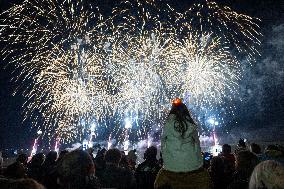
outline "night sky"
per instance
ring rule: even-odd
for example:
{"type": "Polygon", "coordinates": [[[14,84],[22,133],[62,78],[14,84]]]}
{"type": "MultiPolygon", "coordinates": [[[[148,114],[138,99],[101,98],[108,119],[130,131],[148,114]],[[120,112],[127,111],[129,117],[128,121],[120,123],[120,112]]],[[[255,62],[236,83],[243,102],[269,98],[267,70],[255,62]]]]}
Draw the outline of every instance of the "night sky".
{"type": "MultiPolygon", "coordinates": [[[[223,0],[215,2],[224,5],[228,5],[233,10],[253,17],[257,17],[261,19],[260,27],[263,34],[261,50],[261,57],[251,66],[244,67],[244,75],[240,83],[241,89],[240,93],[242,101],[238,100],[233,101],[237,109],[235,115],[229,124],[219,129],[220,133],[237,133],[242,137],[266,136],[265,140],[284,140],[284,39],[284,0],[223,0]]],[[[17,84],[9,80],[18,73],[13,73],[12,65],[4,69],[7,63],[0,59],[0,68],[0,149],[9,148],[26,148],[32,146],[32,140],[36,134],[36,128],[32,128],[30,120],[23,122],[22,107],[24,103],[24,97],[19,93],[13,96],[13,92],[17,86],[17,84]]],[[[182,11],[190,7],[192,3],[202,1],[176,0],[167,0],[167,2],[178,10],[182,11]]],[[[1,12],[16,3],[20,3],[23,1],[17,0],[0,0],[1,12]]],[[[108,11],[112,4],[113,0],[102,0],[103,11],[108,11]]]]}

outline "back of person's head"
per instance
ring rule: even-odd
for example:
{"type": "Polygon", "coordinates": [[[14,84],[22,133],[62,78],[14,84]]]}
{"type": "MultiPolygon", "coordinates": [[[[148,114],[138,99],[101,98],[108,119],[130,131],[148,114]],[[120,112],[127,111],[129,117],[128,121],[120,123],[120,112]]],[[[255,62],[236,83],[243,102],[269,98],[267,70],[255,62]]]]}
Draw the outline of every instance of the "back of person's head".
{"type": "Polygon", "coordinates": [[[82,176],[83,177],[88,176],[94,174],[94,164],[92,159],[90,155],[86,152],[82,150],[74,150],[74,151],[67,153],[58,165],[57,170],[60,176],[65,179],[71,179],[82,176]]]}
{"type": "MultiPolygon", "coordinates": [[[[174,115],[179,116],[185,119],[187,117],[191,118],[191,116],[187,107],[181,100],[177,98],[177,99],[174,100],[172,104],[172,107],[170,111],[170,114],[176,114],[174,115]]],[[[194,123],[193,119],[192,121],[191,119],[192,123],[194,123]]]]}
{"type": "Polygon", "coordinates": [[[261,154],[261,149],[259,145],[255,143],[252,143],[250,146],[251,152],[255,153],[256,154],[261,154]]]}
{"type": "Polygon", "coordinates": [[[39,184],[38,182],[32,179],[19,179],[21,180],[16,180],[10,183],[9,189],[45,189],[43,185],[39,184]]]}
{"type": "Polygon", "coordinates": [[[251,176],[249,186],[250,189],[272,189],[276,188],[279,189],[284,188],[284,166],[279,163],[279,162],[271,160],[267,160],[267,161],[262,162],[256,166],[251,176]]]}
{"type": "Polygon", "coordinates": [[[37,154],[36,154],[32,157],[31,162],[30,162],[32,166],[38,166],[42,165],[45,159],[45,155],[43,153],[39,153],[37,154]]]}
{"type": "Polygon", "coordinates": [[[104,159],[105,154],[107,150],[104,148],[103,149],[99,149],[96,156],[96,159],[100,159],[103,158],[104,159]]]}
{"type": "Polygon", "coordinates": [[[265,150],[265,154],[270,157],[279,158],[283,157],[283,154],[279,147],[275,145],[268,145],[266,149],[265,150]]]}
{"type": "Polygon", "coordinates": [[[136,162],[137,158],[136,151],[134,148],[134,150],[130,150],[127,155],[127,159],[131,162],[136,162]]]}
{"type": "Polygon", "coordinates": [[[224,144],[222,147],[222,153],[226,154],[230,154],[231,152],[231,146],[228,144],[224,144]]]}
{"type": "Polygon", "coordinates": [[[122,156],[121,152],[117,149],[112,149],[108,150],[105,154],[105,158],[104,156],[106,162],[108,163],[119,164],[120,160],[121,160],[122,156]]]}
{"type": "Polygon", "coordinates": [[[217,156],[213,157],[210,161],[210,171],[214,173],[219,174],[224,173],[224,166],[223,159],[221,157],[217,156]]]}
{"type": "Polygon", "coordinates": [[[265,150],[268,151],[279,151],[279,148],[275,145],[268,145],[265,150]]]}
{"type": "Polygon", "coordinates": [[[58,158],[57,162],[58,161],[60,161],[68,152],[69,154],[68,150],[63,150],[61,151],[60,152],[58,158]]]}
{"type": "Polygon", "coordinates": [[[268,145],[266,149],[267,150],[278,150],[280,149],[276,146],[278,145],[268,145]]]}
{"type": "Polygon", "coordinates": [[[20,153],[16,160],[18,162],[24,164],[26,164],[28,160],[28,156],[27,155],[22,153],[21,155],[20,153]]]}
{"type": "Polygon", "coordinates": [[[101,154],[105,155],[106,151],[108,151],[104,148],[103,147],[100,151],[101,154]]]}
{"type": "Polygon", "coordinates": [[[144,154],[144,159],[149,160],[155,160],[157,155],[157,148],[154,146],[152,146],[148,148],[147,149],[144,154]]]}
{"type": "Polygon", "coordinates": [[[245,140],[241,138],[238,143],[238,146],[241,147],[246,147],[246,145],[245,140]]]}
{"type": "Polygon", "coordinates": [[[57,152],[55,151],[50,151],[46,156],[46,162],[51,163],[55,162],[57,158],[57,152]]]}
{"type": "Polygon", "coordinates": [[[236,154],[236,170],[241,172],[245,174],[248,178],[250,176],[254,168],[258,163],[258,159],[256,155],[253,153],[249,151],[241,151],[236,154]]]}

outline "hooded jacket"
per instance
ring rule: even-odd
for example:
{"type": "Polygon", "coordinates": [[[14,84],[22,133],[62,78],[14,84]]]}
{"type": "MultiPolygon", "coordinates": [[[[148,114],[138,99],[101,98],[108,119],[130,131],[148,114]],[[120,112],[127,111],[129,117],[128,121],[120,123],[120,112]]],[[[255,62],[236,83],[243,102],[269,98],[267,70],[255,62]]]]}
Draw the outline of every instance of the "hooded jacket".
{"type": "Polygon", "coordinates": [[[187,121],[188,128],[183,137],[182,137],[180,133],[175,130],[174,125],[178,123],[174,114],[170,114],[164,126],[162,135],[161,140],[161,149],[163,157],[164,165],[164,169],[175,172],[187,172],[192,171],[198,169],[202,167],[203,163],[201,152],[200,143],[198,135],[197,126],[187,121]]]}

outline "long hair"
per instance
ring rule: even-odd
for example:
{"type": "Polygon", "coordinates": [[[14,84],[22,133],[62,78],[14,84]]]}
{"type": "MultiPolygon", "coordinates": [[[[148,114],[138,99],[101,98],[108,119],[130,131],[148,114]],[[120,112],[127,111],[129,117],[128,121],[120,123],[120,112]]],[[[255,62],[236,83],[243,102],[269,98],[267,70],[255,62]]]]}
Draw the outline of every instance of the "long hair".
{"type": "Polygon", "coordinates": [[[171,109],[169,115],[174,114],[176,122],[174,124],[174,129],[181,134],[181,135],[183,139],[184,135],[188,128],[188,126],[187,122],[189,122],[195,125],[197,125],[196,124],[192,118],[185,104],[181,103],[179,104],[173,104],[171,109]]]}

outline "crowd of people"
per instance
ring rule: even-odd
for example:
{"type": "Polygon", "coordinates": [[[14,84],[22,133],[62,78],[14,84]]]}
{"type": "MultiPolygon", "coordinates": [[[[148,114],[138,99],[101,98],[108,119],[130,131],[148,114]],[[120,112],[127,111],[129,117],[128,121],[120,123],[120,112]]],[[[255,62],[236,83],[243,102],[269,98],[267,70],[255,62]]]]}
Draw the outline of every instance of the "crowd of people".
{"type": "MultiPolygon", "coordinates": [[[[259,146],[253,142],[248,149],[247,145],[243,150],[237,149],[234,154],[231,151],[231,146],[227,144],[222,145],[222,152],[217,156],[207,159],[205,153],[201,157],[203,160],[201,167],[193,170],[180,172],[178,167],[176,167],[177,171],[168,170],[166,161],[161,159],[157,159],[157,148],[154,146],[148,147],[144,154],[144,161],[137,165],[135,151],[131,151],[127,156],[124,152],[114,148],[109,150],[103,149],[98,151],[96,157],[92,156],[92,150],[86,151],[79,149],[70,152],[63,150],[57,158],[57,153],[53,151],[49,152],[46,156],[42,153],[35,154],[29,162],[26,154],[20,154],[14,163],[10,165],[1,172],[0,181],[0,188],[3,189],[61,189],[85,189],[108,188],[142,189],[165,188],[182,188],[243,189],[247,188],[254,189],[265,189],[284,188],[284,181],[283,152],[279,146],[273,145],[268,146],[264,153],[261,152],[259,146]]],[[[172,162],[173,166],[179,163],[172,162]]]]}
{"type": "Polygon", "coordinates": [[[147,148],[144,154],[144,161],[137,165],[137,156],[135,150],[129,151],[127,155],[122,151],[115,148],[107,150],[103,148],[98,150],[95,157],[93,157],[93,148],[86,151],[79,149],[71,151],[64,150],[59,153],[52,151],[47,154],[39,153],[33,156],[29,163],[27,155],[21,153],[14,163],[8,166],[5,170],[1,170],[0,177],[0,189],[95,189],[99,188],[110,189],[223,189],[279,189],[284,188],[284,152],[283,147],[275,145],[270,145],[262,152],[260,146],[254,143],[248,145],[241,139],[238,144],[236,149],[233,153],[230,144],[223,144],[222,151],[219,155],[214,157],[207,153],[201,152],[200,143],[198,135],[197,126],[186,106],[177,98],[173,103],[172,108],[163,128],[163,132],[161,138],[161,150],[160,159],[157,159],[158,148],[154,146],[147,148]]]}

